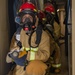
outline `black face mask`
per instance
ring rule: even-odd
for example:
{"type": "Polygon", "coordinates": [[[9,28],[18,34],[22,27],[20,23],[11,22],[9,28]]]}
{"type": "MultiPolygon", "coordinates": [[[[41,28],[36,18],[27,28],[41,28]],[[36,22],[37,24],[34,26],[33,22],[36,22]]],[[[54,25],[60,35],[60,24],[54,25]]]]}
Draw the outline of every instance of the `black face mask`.
{"type": "Polygon", "coordinates": [[[54,21],[54,17],[56,17],[54,15],[50,13],[46,13],[47,23],[53,25],[54,21]]]}
{"type": "Polygon", "coordinates": [[[26,18],[23,24],[23,29],[26,31],[31,31],[32,30],[34,25],[33,22],[31,22],[29,18],[26,18]]]}

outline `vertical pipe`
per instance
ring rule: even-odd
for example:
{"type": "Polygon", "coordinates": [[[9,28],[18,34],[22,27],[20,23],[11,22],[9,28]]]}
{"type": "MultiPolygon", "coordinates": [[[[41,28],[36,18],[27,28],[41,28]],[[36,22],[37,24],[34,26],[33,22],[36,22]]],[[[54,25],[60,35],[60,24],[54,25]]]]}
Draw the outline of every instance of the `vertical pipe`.
{"type": "Polygon", "coordinates": [[[65,25],[63,24],[64,18],[64,12],[65,11],[61,10],[59,11],[60,15],[59,18],[60,16],[60,20],[61,30],[61,34],[65,35],[65,25]]]}
{"type": "Polygon", "coordinates": [[[72,0],[72,75],[75,75],[75,0],[72,0]]]}
{"type": "Polygon", "coordinates": [[[40,11],[41,10],[43,10],[44,6],[44,0],[39,0],[40,11]]]}

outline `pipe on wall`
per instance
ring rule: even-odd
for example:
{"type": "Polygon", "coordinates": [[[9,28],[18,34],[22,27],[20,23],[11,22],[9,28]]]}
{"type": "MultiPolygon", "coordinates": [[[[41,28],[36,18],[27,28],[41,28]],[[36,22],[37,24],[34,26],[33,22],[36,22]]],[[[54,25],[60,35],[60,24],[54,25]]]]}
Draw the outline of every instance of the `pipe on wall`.
{"type": "Polygon", "coordinates": [[[72,75],[75,75],[75,7],[74,9],[75,5],[75,0],[72,0],[72,75]]]}

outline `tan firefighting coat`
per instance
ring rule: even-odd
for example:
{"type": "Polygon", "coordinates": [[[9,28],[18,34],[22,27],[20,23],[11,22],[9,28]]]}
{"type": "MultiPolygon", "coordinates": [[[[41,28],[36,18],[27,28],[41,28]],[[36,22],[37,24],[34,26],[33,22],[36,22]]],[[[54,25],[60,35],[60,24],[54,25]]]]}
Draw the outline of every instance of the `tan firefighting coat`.
{"type": "Polygon", "coordinates": [[[60,62],[60,48],[58,44],[59,39],[61,35],[61,28],[59,24],[58,26],[58,23],[54,21],[54,31],[53,32],[54,38],[52,37],[50,33],[46,30],[46,31],[48,34],[50,38],[50,55],[54,54],[53,53],[53,51],[55,51],[54,60],[54,64],[59,64],[60,62]]]}
{"type": "Polygon", "coordinates": [[[55,40],[59,40],[59,39],[61,35],[61,25],[54,21],[54,34],[55,40]]]}
{"type": "MultiPolygon", "coordinates": [[[[33,64],[33,61],[29,68],[27,67],[27,70],[29,69],[30,70],[34,68],[32,66],[35,66],[34,69],[36,68],[37,69],[37,72],[35,72],[33,71],[33,74],[29,74],[29,75],[44,75],[45,72],[47,68],[47,66],[43,62],[46,62],[50,56],[50,38],[48,35],[45,31],[42,31],[42,36],[41,36],[41,40],[39,46],[38,46],[38,51],[35,53],[35,60],[42,60],[40,62],[42,62],[41,64],[42,65],[43,70],[41,70],[40,66],[41,67],[40,64],[39,65],[37,64],[36,63],[38,63],[38,62],[36,62],[33,64]],[[35,66],[35,64],[37,65],[35,66]],[[43,74],[42,74],[43,71],[43,74]],[[39,71],[41,71],[39,72],[39,71]],[[39,66],[39,67],[38,67],[39,66]],[[38,67],[38,68],[37,67],[38,67]],[[29,69],[30,68],[30,69],[29,69]],[[37,73],[38,72],[38,73],[37,73]]],[[[23,47],[25,47],[25,48],[29,48],[28,39],[29,39],[29,37],[22,28],[21,33],[20,33],[20,41],[21,41],[23,47]]],[[[16,68],[14,70],[12,75],[28,75],[28,74],[26,74],[25,70],[23,69],[24,67],[17,65],[16,68]]],[[[15,37],[13,36],[12,40],[11,39],[10,52],[13,49],[17,48],[17,45],[15,40],[15,37]]],[[[36,46],[35,41],[36,41],[36,33],[34,32],[31,39],[31,44],[32,46],[36,46]]],[[[27,60],[31,62],[30,60],[30,51],[29,50],[27,55],[27,60]]],[[[6,59],[7,62],[10,62],[11,61],[11,58],[8,57],[6,59]]],[[[31,71],[28,72],[32,73],[31,71]]],[[[8,74],[11,75],[11,74],[8,74]]],[[[29,66],[29,65],[28,65],[29,66]]]]}

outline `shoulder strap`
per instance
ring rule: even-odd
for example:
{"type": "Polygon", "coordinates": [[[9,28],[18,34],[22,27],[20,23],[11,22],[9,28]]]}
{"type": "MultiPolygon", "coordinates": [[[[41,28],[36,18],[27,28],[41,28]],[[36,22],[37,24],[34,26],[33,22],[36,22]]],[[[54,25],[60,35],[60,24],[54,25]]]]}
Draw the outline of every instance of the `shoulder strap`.
{"type": "Polygon", "coordinates": [[[32,32],[29,38],[29,41],[28,42],[30,47],[35,48],[39,46],[41,39],[42,31],[42,27],[43,26],[39,25],[36,30],[32,32]],[[36,33],[36,39],[35,44],[37,44],[37,46],[35,46],[35,47],[31,45],[31,39],[32,35],[35,31],[36,33]]]}
{"type": "Polygon", "coordinates": [[[17,45],[18,45],[21,49],[22,45],[20,41],[20,34],[22,27],[19,27],[16,32],[15,37],[17,45]]]}
{"type": "Polygon", "coordinates": [[[41,40],[42,32],[42,27],[43,26],[39,25],[36,30],[36,42],[35,43],[39,45],[39,44],[41,40]]]}

